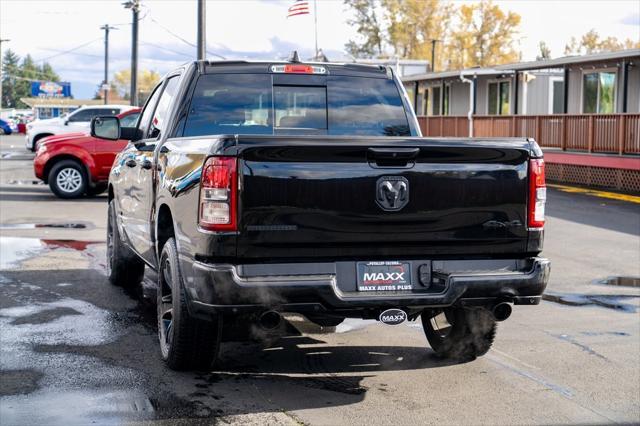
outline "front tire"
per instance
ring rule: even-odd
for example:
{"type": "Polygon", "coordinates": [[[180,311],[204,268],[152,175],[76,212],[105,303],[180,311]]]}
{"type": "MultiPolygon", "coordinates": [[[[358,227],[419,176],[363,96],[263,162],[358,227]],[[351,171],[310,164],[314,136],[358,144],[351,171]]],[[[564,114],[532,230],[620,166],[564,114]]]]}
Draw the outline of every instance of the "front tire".
{"type": "Polygon", "coordinates": [[[188,313],[186,294],[183,284],[183,278],[179,264],[176,244],[174,238],[169,238],[164,245],[160,260],[160,268],[158,276],[157,307],[158,331],[162,356],[168,367],[174,370],[206,370],[214,363],[218,356],[222,331],[222,318],[218,316],[209,321],[193,317],[188,313]]]}
{"type": "Polygon", "coordinates": [[[126,288],[133,288],[139,285],[143,279],[145,266],[144,262],[122,241],[117,223],[117,219],[115,205],[115,200],[110,200],[108,208],[107,237],[107,273],[110,283],[114,285],[126,288]]]}
{"type": "Polygon", "coordinates": [[[75,161],[71,160],[63,160],[53,165],[49,173],[48,180],[52,192],[59,198],[68,199],[77,198],[81,196],[85,193],[87,186],[87,180],[86,173],[82,165],[75,161]]]}
{"type": "Polygon", "coordinates": [[[487,353],[494,340],[497,326],[492,314],[488,310],[481,308],[447,308],[436,313],[425,311],[421,316],[424,331],[430,345],[437,355],[444,358],[466,361],[472,360],[487,353]]]}

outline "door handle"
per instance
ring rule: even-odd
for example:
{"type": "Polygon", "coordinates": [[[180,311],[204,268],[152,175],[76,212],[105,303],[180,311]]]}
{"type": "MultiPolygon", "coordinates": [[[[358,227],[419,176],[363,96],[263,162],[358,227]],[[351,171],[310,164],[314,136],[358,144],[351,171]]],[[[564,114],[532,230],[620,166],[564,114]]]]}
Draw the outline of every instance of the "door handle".
{"type": "Polygon", "coordinates": [[[141,163],[141,167],[144,169],[148,170],[152,168],[152,163],[148,159],[144,159],[141,163]]]}
{"type": "Polygon", "coordinates": [[[125,163],[127,166],[131,168],[136,167],[137,163],[134,159],[130,158],[125,163]]]}

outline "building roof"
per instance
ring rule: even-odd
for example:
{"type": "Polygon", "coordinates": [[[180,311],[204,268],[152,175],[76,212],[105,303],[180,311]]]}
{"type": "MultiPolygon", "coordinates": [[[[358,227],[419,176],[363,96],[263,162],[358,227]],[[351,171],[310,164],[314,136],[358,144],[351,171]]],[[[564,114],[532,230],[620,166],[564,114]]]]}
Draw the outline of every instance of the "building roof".
{"type": "Polygon", "coordinates": [[[470,68],[462,70],[457,70],[413,75],[403,78],[405,82],[440,79],[458,77],[462,73],[467,76],[480,75],[497,75],[519,71],[560,68],[569,65],[574,65],[590,63],[613,61],[634,58],[640,58],[640,49],[630,49],[613,52],[605,52],[586,55],[561,57],[561,58],[524,62],[509,64],[499,65],[492,68],[470,68]]]}
{"type": "Polygon", "coordinates": [[[61,98],[50,98],[30,97],[28,98],[21,98],[21,101],[31,107],[54,107],[52,108],[61,107],[77,107],[85,105],[101,105],[105,102],[101,99],[83,99],[61,98]]]}

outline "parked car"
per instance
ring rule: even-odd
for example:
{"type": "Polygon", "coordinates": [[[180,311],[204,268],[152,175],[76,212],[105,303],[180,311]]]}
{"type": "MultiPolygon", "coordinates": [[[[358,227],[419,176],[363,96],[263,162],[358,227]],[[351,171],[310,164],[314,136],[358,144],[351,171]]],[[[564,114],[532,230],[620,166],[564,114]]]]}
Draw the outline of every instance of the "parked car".
{"type": "Polygon", "coordinates": [[[2,131],[2,134],[7,135],[9,135],[13,133],[13,131],[10,124],[6,121],[2,119],[0,119],[0,131],[2,131]]]}
{"type": "Polygon", "coordinates": [[[147,265],[158,273],[157,316],[161,354],[171,369],[207,368],[216,357],[222,340],[248,339],[259,326],[265,335],[282,326],[281,312],[295,312],[322,326],[336,326],[347,317],[373,319],[392,326],[420,318],[432,350],[444,357],[469,360],[487,353],[494,340],[497,321],[508,319],[513,305],[538,305],[550,275],[550,261],[538,256],[542,248],[545,198],[544,164],[540,147],[531,139],[423,139],[405,91],[391,68],[350,64],[304,64],[294,60],[289,62],[194,62],[169,73],[150,95],[136,128],[124,127],[116,117],[99,117],[92,121],[92,134],[107,139],[125,138],[133,142],[118,154],[110,174],[107,248],[109,281],[120,286],[138,286],[147,265]]]}
{"type": "Polygon", "coordinates": [[[32,151],[36,151],[38,141],[43,138],[54,135],[82,132],[88,133],[92,117],[102,115],[116,115],[135,107],[124,105],[103,105],[99,106],[85,106],[78,109],[65,116],[48,119],[38,120],[33,121],[27,124],[26,143],[26,148],[32,151]]]}
{"type": "MultiPolygon", "coordinates": [[[[91,194],[98,194],[104,192],[112,164],[117,153],[127,145],[128,140],[109,141],[93,137],[86,133],[73,133],[55,136],[50,136],[40,140],[38,150],[34,159],[34,170],[36,177],[48,183],[53,193],[60,198],[77,198],[86,193],[91,194]]],[[[140,113],[140,109],[136,108],[117,115],[123,125],[134,127],[140,113]]]]}

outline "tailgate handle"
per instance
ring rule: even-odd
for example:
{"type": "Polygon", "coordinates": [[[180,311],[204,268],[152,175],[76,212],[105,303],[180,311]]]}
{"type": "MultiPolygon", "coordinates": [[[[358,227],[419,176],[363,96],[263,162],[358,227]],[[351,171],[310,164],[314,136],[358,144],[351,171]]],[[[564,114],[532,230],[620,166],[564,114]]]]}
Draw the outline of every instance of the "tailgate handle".
{"type": "Polygon", "coordinates": [[[420,148],[369,148],[367,152],[367,157],[370,162],[372,161],[381,166],[390,166],[407,165],[407,163],[412,162],[417,158],[420,152],[420,148]]]}

